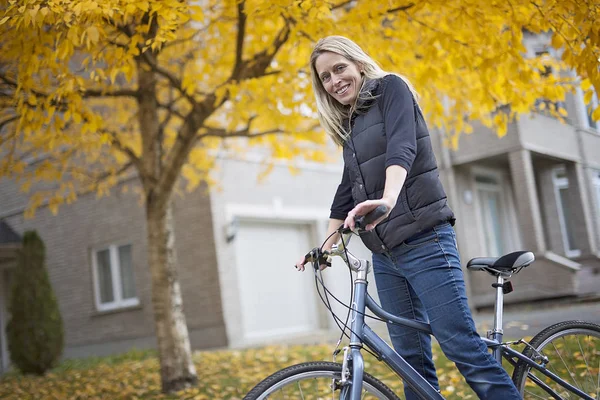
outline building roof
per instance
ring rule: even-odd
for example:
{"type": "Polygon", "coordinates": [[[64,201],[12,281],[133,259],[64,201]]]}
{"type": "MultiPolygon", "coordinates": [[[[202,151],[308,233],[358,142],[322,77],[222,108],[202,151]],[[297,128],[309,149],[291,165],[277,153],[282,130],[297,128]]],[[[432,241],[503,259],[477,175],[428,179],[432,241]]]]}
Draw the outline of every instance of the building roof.
{"type": "Polygon", "coordinates": [[[22,240],[21,236],[14,231],[6,222],[0,220],[0,245],[7,244],[16,244],[16,243],[20,244],[22,240]]]}

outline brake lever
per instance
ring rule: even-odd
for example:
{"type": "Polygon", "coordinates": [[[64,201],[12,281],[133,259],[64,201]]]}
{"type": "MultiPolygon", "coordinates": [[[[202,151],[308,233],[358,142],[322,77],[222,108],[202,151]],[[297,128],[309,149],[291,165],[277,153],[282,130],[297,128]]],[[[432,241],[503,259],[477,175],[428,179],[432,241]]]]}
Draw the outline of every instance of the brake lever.
{"type": "Polygon", "coordinates": [[[315,269],[318,269],[320,265],[325,265],[330,268],[331,262],[330,252],[326,251],[322,251],[320,247],[315,247],[308,253],[305,256],[303,264],[304,265],[309,262],[312,262],[315,269]]]}

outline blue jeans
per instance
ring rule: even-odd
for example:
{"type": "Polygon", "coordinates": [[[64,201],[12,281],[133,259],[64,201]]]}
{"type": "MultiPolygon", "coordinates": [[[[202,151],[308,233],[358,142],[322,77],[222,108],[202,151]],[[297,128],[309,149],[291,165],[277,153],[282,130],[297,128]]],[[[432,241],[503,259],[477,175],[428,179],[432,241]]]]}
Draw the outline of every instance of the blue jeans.
{"type": "MultiPolygon", "coordinates": [[[[386,311],[399,316],[429,322],[433,333],[447,358],[455,363],[461,373],[480,399],[491,400],[521,399],[518,392],[507,373],[488,351],[485,344],[477,333],[467,302],[465,286],[453,228],[448,222],[416,235],[387,253],[373,255],[373,265],[380,302],[386,311]]],[[[410,328],[388,324],[391,341],[396,351],[435,387],[440,389],[432,357],[431,337],[410,328]]],[[[420,399],[417,395],[405,385],[406,400],[420,399]]]]}

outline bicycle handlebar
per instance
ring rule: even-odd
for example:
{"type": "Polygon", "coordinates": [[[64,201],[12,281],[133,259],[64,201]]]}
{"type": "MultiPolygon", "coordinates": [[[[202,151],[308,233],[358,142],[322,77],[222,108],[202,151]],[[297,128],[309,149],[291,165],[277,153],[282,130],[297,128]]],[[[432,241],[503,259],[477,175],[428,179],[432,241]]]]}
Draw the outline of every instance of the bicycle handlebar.
{"type": "MultiPolygon", "coordinates": [[[[355,227],[359,230],[364,230],[364,227],[372,223],[386,214],[388,210],[387,206],[383,205],[379,205],[379,206],[367,214],[362,216],[360,216],[355,218],[355,227]]],[[[346,227],[341,229],[340,233],[344,234],[351,232],[350,228],[346,227]]]]}
{"type": "MultiPolygon", "coordinates": [[[[357,231],[362,231],[368,225],[372,223],[386,214],[388,210],[385,205],[381,205],[365,215],[361,216],[355,218],[355,227],[357,231]]],[[[320,264],[330,266],[331,262],[330,255],[340,255],[343,250],[343,246],[338,248],[338,252],[333,254],[326,251],[322,252],[320,247],[314,248],[308,253],[305,256],[303,264],[304,265],[309,262],[312,262],[318,259],[320,264]]],[[[344,228],[342,224],[336,231],[348,238],[342,241],[342,243],[348,243],[350,235],[354,232],[348,227],[344,228]]]]}

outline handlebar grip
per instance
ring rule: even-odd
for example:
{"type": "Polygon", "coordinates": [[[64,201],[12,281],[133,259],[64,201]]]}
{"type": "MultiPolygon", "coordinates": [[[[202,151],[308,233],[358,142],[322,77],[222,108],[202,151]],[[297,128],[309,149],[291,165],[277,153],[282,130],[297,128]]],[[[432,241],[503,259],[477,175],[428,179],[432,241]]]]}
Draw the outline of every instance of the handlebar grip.
{"type": "MultiPolygon", "coordinates": [[[[362,230],[368,225],[372,223],[386,214],[388,210],[387,206],[383,205],[379,205],[379,206],[364,216],[360,216],[355,218],[355,227],[360,230],[362,230]]],[[[343,235],[352,231],[348,228],[343,228],[341,232],[343,235]]]]}
{"type": "Polygon", "coordinates": [[[308,262],[310,261],[312,253],[311,254],[310,252],[305,255],[304,260],[302,264],[303,265],[304,265],[308,262]]]}
{"type": "Polygon", "coordinates": [[[355,219],[355,226],[360,229],[365,229],[363,228],[372,223],[387,213],[388,209],[385,205],[380,205],[368,214],[359,217],[355,219]]]}
{"type": "Polygon", "coordinates": [[[321,265],[331,266],[331,263],[328,251],[321,251],[321,249],[315,246],[310,252],[305,255],[302,265],[304,265],[309,262],[313,262],[317,259],[321,265]]]}

